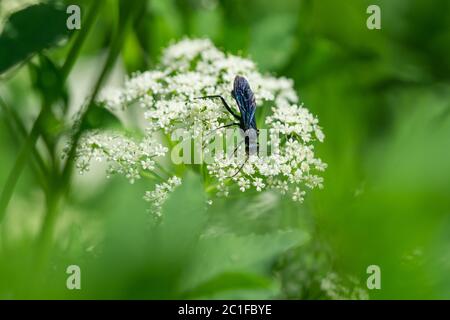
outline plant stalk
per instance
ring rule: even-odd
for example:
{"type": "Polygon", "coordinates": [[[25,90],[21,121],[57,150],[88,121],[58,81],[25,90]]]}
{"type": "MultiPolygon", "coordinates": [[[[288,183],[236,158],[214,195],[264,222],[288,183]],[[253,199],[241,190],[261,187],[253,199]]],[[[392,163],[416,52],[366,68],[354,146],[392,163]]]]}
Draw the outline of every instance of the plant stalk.
{"type": "MultiPolygon", "coordinates": [[[[15,187],[26,163],[30,149],[35,148],[36,142],[40,135],[39,128],[39,124],[46,112],[51,107],[44,104],[38,116],[33,125],[30,133],[26,139],[13,167],[8,176],[7,181],[0,196],[0,225],[6,212],[7,207],[13,194],[15,187]]],[[[65,82],[77,59],[81,50],[82,45],[94,23],[101,4],[103,4],[103,0],[98,0],[93,2],[93,4],[87,16],[84,27],[80,31],[69,52],[66,60],[62,68],[62,81],[65,82]]]]}

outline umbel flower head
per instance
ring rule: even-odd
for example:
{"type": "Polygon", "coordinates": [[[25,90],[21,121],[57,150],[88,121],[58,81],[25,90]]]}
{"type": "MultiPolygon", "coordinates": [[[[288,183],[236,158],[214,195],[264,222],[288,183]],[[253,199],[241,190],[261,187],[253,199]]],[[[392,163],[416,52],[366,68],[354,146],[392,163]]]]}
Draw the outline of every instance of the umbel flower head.
{"type": "MultiPolygon", "coordinates": [[[[155,161],[167,151],[157,139],[162,133],[170,138],[172,132],[182,130],[184,136],[201,140],[202,152],[210,153],[211,160],[202,171],[208,184],[205,189],[215,191],[218,195],[226,196],[231,192],[253,190],[260,192],[271,189],[289,195],[294,201],[303,201],[306,189],[321,187],[323,180],[317,173],[326,169],[326,164],[315,156],[313,144],[317,141],[323,142],[324,136],[317,119],[300,103],[291,79],[261,74],[251,60],[223,52],[206,39],[184,39],[164,49],[159,66],[154,70],[134,74],[126,80],[123,88],[107,92],[101,101],[111,110],[127,110],[131,105],[138,104],[142,109],[146,125],[143,141],[133,142],[117,133],[107,139],[108,133],[88,133],[82,141],[78,155],[80,169],[86,169],[90,158],[103,158],[110,162],[111,171],[126,175],[132,181],[142,176],[142,171],[155,170],[155,161]],[[195,98],[210,95],[222,95],[232,107],[234,101],[230,92],[236,75],[244,76],[251,86],[257,104],[256,117],[258,128],[265,130],[272,139],[268,144],[272,147],[270,152],[263,156],[253,154],[244,159],[218,151],[213,152],[207,147],[216,136],[207,133],[216,132],[220,135],[227,129],[216,129],[236,121],[224,107],[219,99],[199,100],[195,98]],[[105,139],[109,145],[109,151],[105,146],[105,139]]],[[[172,178],[146,194],[145,198],[154,204],[156,198],[161,199],[180,181],[172,178]]]]}

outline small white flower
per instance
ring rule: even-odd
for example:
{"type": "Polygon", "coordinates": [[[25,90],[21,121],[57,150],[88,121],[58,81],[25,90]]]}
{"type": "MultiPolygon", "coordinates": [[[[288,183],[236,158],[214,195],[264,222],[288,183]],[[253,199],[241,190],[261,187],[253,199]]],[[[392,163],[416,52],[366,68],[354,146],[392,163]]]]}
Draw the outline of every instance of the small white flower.
{"type": "Polygon", "coordinates": [[[292,200],[295,201],[302,202],[306,193],[305,191],[301,191],[299,187],[296,187],[295,190],[292,195],[292,200]]]}
{"type": "Polygon", "coordinates": [[[240,190],[240,191],[244,192],[245,191],[250,187],[250,183],[248,179],[241,177],[240,179],[239,177],[238,183],[240,190]]]}
{"type": "Polygon", "coordinates": [[[161,212],[162,206],[171,192],[178,186],[181,184],[181,180],[178,176],[173,176],[166,181],[168,182],[161,183],[156,185],[154,190],[150,191],[146,191],[144,196],[144,200],[150,202],[152,206],[152,211],[157,217],[161,217],[161,212]]]}
{"type": "Polygon", "coordinates": [[[109,87],[103,90],[100,94],[99,101],[100,102],[106,105],[110,111],[116,111],[121,110],[123,106],[123,102],[122,98],[123,98],[121,89],[109,87]]]}
{"type": "Polygon", "coordinates": [[[265,185],[263,182],[264,181],[260,178],[255,178],[255,181],[254,179],[253,184],[258,192],[263,190],[261,189],[264,189],[265,185]]]}

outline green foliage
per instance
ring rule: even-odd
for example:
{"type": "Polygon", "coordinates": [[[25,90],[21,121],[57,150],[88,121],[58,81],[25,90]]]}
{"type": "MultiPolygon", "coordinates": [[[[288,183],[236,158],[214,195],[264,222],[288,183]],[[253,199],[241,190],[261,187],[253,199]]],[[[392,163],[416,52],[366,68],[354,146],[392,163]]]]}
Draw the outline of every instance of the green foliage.
{"type": "Polygon", "coordinates": [[[121,121],[112,112],[108,110],[101,104],[93,104],[87,112],[85,121],[83,124],[83,130],[102,129],[119,129],[121,126],[121,121]]]}
{"type": "Polygon", "coordinates": [[[30,68],[30,74],[34,88],[38,92],[42,94],[42,99],[46,105],[50,105],[57,101],[61,96],[66,105],[67,104],[68,96],[67,91],[63,89],[64,81],[63,76],[60,68],[53,63],[47,56],[43,55],[39,55],[39,65],[31,63],[29,64],[30,68]]]}
{"type": "Polygon", "coordinates": [[[189,296],[206,298],[221,297],[217,295],[223,291],[265,290],[265,298],[270,298],[274,293],[275,283],[261,276],[270,274],[270,269],[277,256],[290,248],[304,243],[308,238],[304,233],[294,232],[280,232],[266,235],[250,235],[242,236],[228,235],[205,237],[200,241],[192,257],[194,262],[189,268],[189,272],[182,283],[187,290],[189,296]],[[210,291],[208,296],[205,291],[210,291]]]}
{"type": "Polygon", "coordinates": [[[67,37],[70,33],[65,24],[67,17],[64,7],[47,4],[37,4],[25,8],[12,14],[4,25],[0,38],[0,74],[36,53],[53,46],[63,39],[67,37]]]}
{"type": "Polygon", "coordinates": [[[95,279],[87,290],[90,297],[104,297],[106,286],[110,298],[202,298],[220,297],[233,292],[250,291],[273,293],[274,284],[270,278],[270,264],[278,254],[295,245],[299,245],[306,240],[306,235],[293,233],[279,233],[263,236],[250,235],[245,237],[227,236],[201,236],[207,224],[206,200],[199,176],[190,174],[183,178],[183,184],[171,195],[163,209],[164,220],[160,223],[151,223],[148,216],[136,214],[131,216],[123,211],[118,211],[107,228],[105,247],[100,250],[98,257],[88,269],[97,271],[92,275],[95,279]],[[133,230],[132,234],[124,233],[123,230],[133,230]],[[130,275],[135,279],[130,281],[130,275]]]}

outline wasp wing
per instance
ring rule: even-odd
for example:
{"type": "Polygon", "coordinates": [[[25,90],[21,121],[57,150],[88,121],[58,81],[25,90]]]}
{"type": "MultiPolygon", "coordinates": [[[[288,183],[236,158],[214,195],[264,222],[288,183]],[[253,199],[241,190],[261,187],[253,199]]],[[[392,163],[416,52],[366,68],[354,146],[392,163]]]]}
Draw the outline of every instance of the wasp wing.
{"type": "Polygon", "coordinates": [[[234,82],[234,86],[232,91],[232,95],[236,101],[240,111],[242,119],[243,124],[246,129],[252,128],[256,130],[256,123],[255,118],[256,104],[254,95],[247,80],[243,77],[239,76],[236,76],[234,82]]]}

